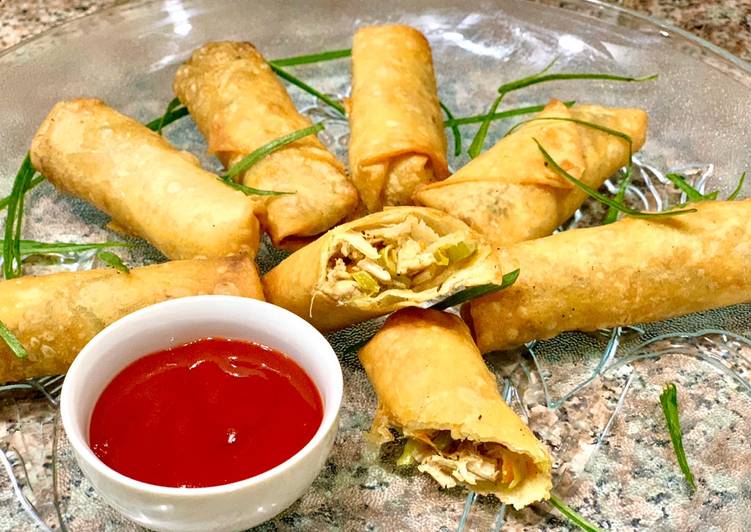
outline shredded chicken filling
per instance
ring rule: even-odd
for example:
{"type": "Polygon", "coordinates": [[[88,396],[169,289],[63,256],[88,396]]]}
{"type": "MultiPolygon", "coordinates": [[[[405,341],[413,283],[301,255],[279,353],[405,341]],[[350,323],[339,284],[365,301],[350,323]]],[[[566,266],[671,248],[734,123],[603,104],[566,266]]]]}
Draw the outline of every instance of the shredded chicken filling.
{"type": "Polygon", "coordinates": [[[339,300],[376,296],[387,289],[407,289],[420,290],[427,286],[450,266],[469,259],[476,251],[476,243],[465,240],[463,232],[456,232],[441,236],[423,221],[410,214],[402,223],[357,232],[351,231],[338,235],[334,250],[329,258],[326,278],[321,290],[339,300]]]}
{"type": "Polygon", "coordinates": [[[414,462],[418,462],[418,470],[430,474],[443,488],[450,488],[459,484],[473,486],[483,485],[502,486],[511,490],[519,484],[532,472],[534,467],[527,458],[511,451],[502,445],[495,443],[479,443],[466,440],[454,440],[448,431],[430,431],[408,439],[402,455],[397,462],[398,465],[408,465],[414,462]]]}

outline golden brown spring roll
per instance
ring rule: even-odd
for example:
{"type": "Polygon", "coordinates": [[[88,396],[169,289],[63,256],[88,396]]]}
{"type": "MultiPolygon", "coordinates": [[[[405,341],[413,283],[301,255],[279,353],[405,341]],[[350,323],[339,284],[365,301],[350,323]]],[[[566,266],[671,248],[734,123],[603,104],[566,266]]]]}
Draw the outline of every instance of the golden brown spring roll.
{"type": "Polygon", "coordinates": [[[128,274],[111,269],[69,272],[35,277],[31,276],[0,282],[0,321],[6,325],[28,351],[28,358],[17,358],[5,343],[0,341],[0,382],[64,373],[85,344],[106,326],[136,310],[161,301],[187,296],[213,294],[235,295],[263,300],[263,292],[255,264],[250,257],[244,255],[235,257],[178,261],[132,269],[128,274]]]}
{"type": "Polygon", "coordinates": [[[487,369],[466,325],[455,315],[432,310],[412,308],[401,310],[390,316],[381,330],[360,352],[359,356],[378,397],[379,405],[373,424],[372,433],[378,443],[393,440],[389,427],[397,428],[408,440],[399,464],[418,462],[418,470],[430,474],[442,487],[465,486],[478,493],[495,495],[504,502],[519,508],[549,497],[551,486],[551,459],[545,447],[501,397],[493,374],[487,369]]]}
{"type": "MultiPolygon", "coordinates": [[[[187,106],[198,128],[207,139],[209,152],[216,155],[227,168],[256,149],[277,138],[312,125],[310,121],[298,112],[286,91],[260,53],[248,42],[218,42],[207,44],[195,51],[190,59],[178,69],[174,82],[174,91],[182,103],[187,106]]],[[[256,200],[265,204],[265,215],[262,220],[275,245],[288,245],[296,240],[317,236],[342,220],[359,203],[356,190],[345,175],[343,166],[314,134],[297,141],[262,159],[241,176],[241,182],[248,186],[268,190],[295,192],[289,195],[272,197],[258,196],[256,200]]]]}
{"type": "Polygon", "coordinates": [[[406,306],[416,305],[447,296],[464,287],[500,281],[500,268],[483,239],[459,220],[439,211],[422,207],[393,207],[334,228],[314,242],[292,254],[263,277],[266,295],[270,302],[287,309],[306,319],[320,330],[330,331],[385,314],[406,306]]]}
{"type": "Polygon", "coordinates": [[[57,103],[40,127],[33,140],[30,153],[32,164],[58,188],[88,201],[109,215],[118,226],[147,240],[170,259],[183,259],[201,257],[216,257],[245,252],[255,253],[259,243],[259,225],[254,213],[253,202],[243,194],[218,181],[217,176],[202,169],[194,156],[176,149],[160,136],[136,121],[115,111],[99,100],[79,99],[57,103]]]}
{"type": "Polygon", "coordinates": [[[381,210],[384,205],[411,205],[413,192],[417,186],[447,177],[446,140],[433,67],[430,46],[425,37],[416,29],[402,25],[382,25],[362,28],[355,33],[352,51],[352,92],[350,104],[350,123],[351,133],[349,155],[352,179],[369,211],[374,212],[381,210]]]}
{"type": "MultiPolygon", "coordinates": [[[[587,197],[586,193],[557,174],[547,165],[533,139],[537,140],[564,169],[591,187],[597,189],[620,168],[628,163],[628,143],[623,139],[589,127],[562,120],[535,120],[522,126],[462,168],[447,180],[418,189],[414,197],[416,203],[437,208],[456,216],[487,237],[495,248],[548,235],[572,215],[587,197]]],[[[634,152],[644,145],[647,127],[647,114],[639,109],[610,108],[593,105],[576,105],[569,109],[559,101],[552,101],[536,118],[570,118],[593,123],[623,132],[632,137],[634,152]]]]}
{"type": "Polygon", "coordinates": [[[518,244],[500,251],[500,259],[506,270],[521,269],[515,284],[504,291],[472,301],[463,310],[472,325],[481,352],[512,348],[532,340],[550,338],[563,331],[576,330],[590,331],[602,328],[651,322],[699,311],[751,301],[751,200],[730,202],[717,201],[691,204],[699,212],[656,220],[628,218],[609,225],[568,231],[545,238],[518,244]]]}

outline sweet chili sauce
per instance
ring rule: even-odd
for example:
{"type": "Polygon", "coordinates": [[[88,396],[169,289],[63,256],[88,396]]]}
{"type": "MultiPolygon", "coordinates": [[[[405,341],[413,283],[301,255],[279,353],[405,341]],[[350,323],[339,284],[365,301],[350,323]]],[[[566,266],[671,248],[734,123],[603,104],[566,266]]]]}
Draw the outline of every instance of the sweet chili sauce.
{"type": "Polygon", "coordinates": [[[104,389],[93,410],[90,427],[90,446],[96,455],[111,468],[131,478],[156,485],[175,487],[203,487],[220,485],[246,479],[268,470],[290,458],[309,442],[321,424],[324,410],[319,392],[306,372],[286,355],[256,343],[216,338],[209,338],[144,356],[126,367],[104,389]]]}

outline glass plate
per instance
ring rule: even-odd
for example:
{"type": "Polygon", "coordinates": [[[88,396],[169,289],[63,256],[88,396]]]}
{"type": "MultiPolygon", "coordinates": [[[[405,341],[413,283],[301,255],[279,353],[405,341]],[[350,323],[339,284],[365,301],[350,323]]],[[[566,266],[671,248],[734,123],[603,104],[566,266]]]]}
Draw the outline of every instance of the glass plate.
{"type": "MultiPolygon", "coordinates": [[[[583,0],[559,2],[442,1],[316,2],[314,7],[263,0],[167,1],[127,4],[59,27],[0,55],[0,117],[0,175],[13,176],[39,123],[56,100],[82,96],[98,96],[122,111],[145,121],[159,115],[172,97],[171,82],[176,66],[207,40],[251,39],[269,59],[350,46],[354,27],[377,22],[403,22],[420,28],[431,41],[442,100],[459,116],[485,111],[499,83],[537,72],[556,57],[558,71],[601,71],[631,75],[660,74],[656,82],[631,85],[584,81],[541,85],[510,95],[506,106],[543,102],[552,97],[622,106],[640,106],[650,111],[650,139],[638,158],[637,177],[627,200],[642,207],[660,208],[681,201],[681,197],[664,178],[665,171],[683,170],[700,187],[728,192],[751,163],[747,139],[751,137],[751,71],[745,63],[679,30],[618,8],[583,0]]],[[[740,306],[650,325],[589,334],[573,333],[514,352],[488,356],[513,405],[554,452],[556,493],[604,530],[751,530],[751,383],[751,309],[740,306]],[[700,488],[692,497],[687,491],[666,432],[658,398],[663,382],[678,383],[687,454],[700,488]]],[[[376,406],[372,391],[356,359],[344,351],[375,326],[368,324],[332,335],[331,341],[342,355],[346,384],[339,436],[327,466],[306,495],[262,530],[392,529],[567,530],[572,526],[542,503],[520,512],[508,511],[493,498],[475,497],[460,489],[440,491],[434,482],[413,470],[395,470],[393,459],[399,448],[371,449],[364,438],[376,406]]],[[[102,502],[75,464],[55,413],[60,380],[42,380],[4,388],[0,398],[0,460],[11,476],[0,475],[0,530],[21,530],[42,526],[75,530],[136,530],[102,502]]],[[[85,203],[58,194],[48,183],[32,192],[26,212],[25,236],[45,240],[99,241],[117,236],[105,229],[106,217],[85,203]]],[[[321,90],[341,96],[348,92],[349,68],[347,60],[296,68],[295,73],[321,90]]],[[[189,118],[168,129],[169,140],[199,155],[208,168],[218,168],[189,118]]],[[[91,268],[91,254],[28,265],[29,272],[91,268]]],[[[323,138],[344,159],[347,137],[347,123],[333,122],[323,138]]],[[[141,242],[123,258],[134,264],[164,260],[159,253],[141,242]]],[[[563,229],[597,222],[603,211],[589,202],[563,229]]],[[[311,97],[289,89],[298,106],[313,116],[327,113],[311,97]]],[[[258,257],[264,270],[278,261],[282,255],[266,245],[258,257]]],[[[494,124],[491,137],[496,138],[511,124],[494,124]]],[[[10,178],[0,181],[0,196],[10,191],[10,178]]],[[[461,158],[450,161],[455,169],[466,161],[461,158]]]]}

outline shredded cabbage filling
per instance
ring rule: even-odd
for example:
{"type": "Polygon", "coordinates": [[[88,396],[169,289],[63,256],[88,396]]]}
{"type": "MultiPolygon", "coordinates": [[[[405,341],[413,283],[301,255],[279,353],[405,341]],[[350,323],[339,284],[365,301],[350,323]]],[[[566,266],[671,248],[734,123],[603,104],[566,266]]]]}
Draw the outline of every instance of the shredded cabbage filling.
{"type": "Polygon", "coordinates": [[[427,286],[449,267],[472,257],[478,248],[474,242],[466,241],[463,232],[456,232],[441,236],[423,221],[410,214],[402,223],[357,232],[351,231],[339,235],[329,260],[323,291],[339,300],[375,296],[388,289],[410,289],[418,291],[427,286]]]}
{"type": "Polygon", "coordinates": [[[525,457],[516,453],[497,443],[480,443],[467,440],[456,440],[451,437],[450,431],[427,431],[408,439],[401,457],[397,461],[397,465],[409,465],[417,461],[418,470],[430,474],[443,488],[450,488],[460,484],[478,487],[489,490],[494,486],[500,485],[511,490],[518,485],[530,474],[534,472],[534,465],[525,457]]]}

